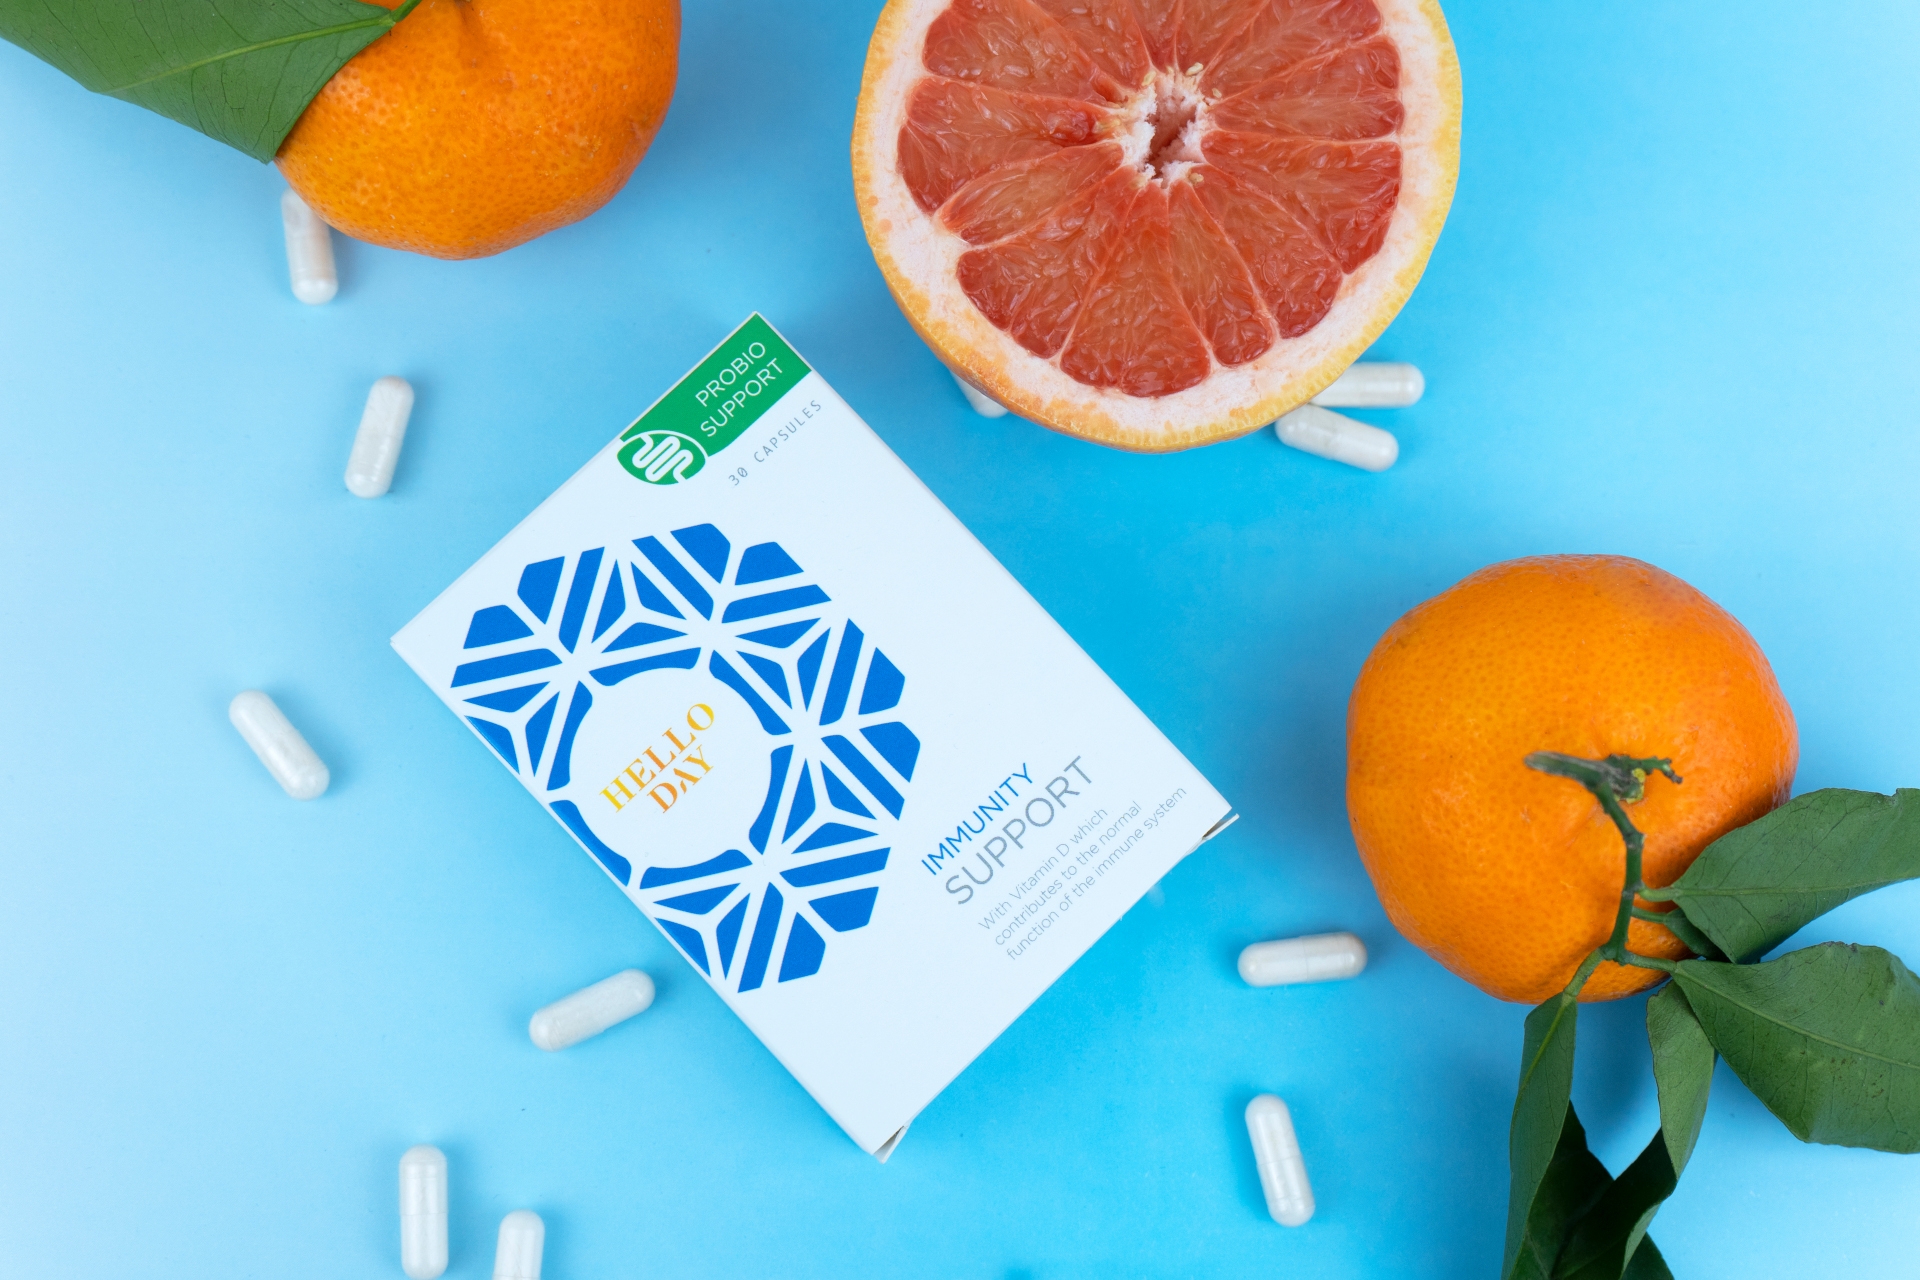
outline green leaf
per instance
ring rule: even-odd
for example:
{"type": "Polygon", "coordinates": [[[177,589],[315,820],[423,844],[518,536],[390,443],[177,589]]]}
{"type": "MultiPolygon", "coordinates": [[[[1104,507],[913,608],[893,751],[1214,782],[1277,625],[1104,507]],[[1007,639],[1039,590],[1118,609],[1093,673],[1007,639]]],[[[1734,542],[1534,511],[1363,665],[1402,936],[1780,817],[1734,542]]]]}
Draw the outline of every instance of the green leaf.
{"type": "Polygon", "coordinates": [[[0,36],[41,58],[92,90],[142,106],[192,127],[263,162],[270,160],[304,109],[341,66],[402,19],[418,0],[391,11],[355,0],[0,0],[0,36]]]}
{"type": "Polygon", "coordinates": [[[1605,1191],[1571,1233],[1553,1272],[1554,1280],[1621,1280],[1660,1204],[1673,1192],[1678,1176],[1670,1161],[1664,1136],[1658,1133],[1637,1158],[1605,1191]]]}
{"type": "Polygon", "coordinates": [[[1648,899],[1672,901],[1731,958],[1738,960],[1758,958],[1824,913],[1863,893],[1920,875],[1920,791],[1903,789],[1890,796],[1869,792],[1829,789],[1809,793],[1713,842],[1671,886],[1642,894],[1648,899]]]}
{"type": "Polygon", "coordinates": [[[1762,964],[1738,965],[1698,960],[1681,962],[1674,973],[1709,1040],[1743,1081],[1801,1140],[1898,1152],[1920,1151],[1920,981],[1894,956],[1879,948],[1826,942],[1762,964]]]}
{"type": "MultiPolygon", "coordinates": [[[[1513,1277],[1529,1232],[1530,1218],[1539,1192],[1569,1124],[1578,1130],[1578,1122],[1570,1117],[1570,1096],[1578,1011],[1576,998],[1564,992],[1537,1006],[1526,1018],[1521,1072],[1510,1132],[1510,1184],[1509,1217],[1502,1277],[1513,1277]]],[[[1580,1149],[1584,1151],[1584,1134],[1580,1136],[1580,1149]]],[[[1554,1254],[1546,1254],[1549,1268],[1554,1254]]]]}
{"type": "Polygon", "coordinates": [[[1646,1248],[1645,1235],[1662,1202],[1671,1195],[1695,1145],[1705,1115],[1715,1058],[1712,1046],[1681,991],[1671,983],[1649,1000],[1647,1018],[1661,1113],[1661,1130],[1627,1169],[1611,1184],[1571,1234],[1554,1271],[1555,1280],[1618,1280],[1634,1271],[1634,1262],[1646,1248]]]}
{"type": "Polygon", "coordinates": [[[1719,960],[1728,959],[1717,945],[1688,920],[1683,911],[1676,907],[1662,911],[1648,910],[1635,905],[1630,912],[1632,918],[1658,924],[1670,931],[1697,957],[1719,960]]]}
{"type": "Polygon", "coordinates": [[[1661,1119],[1661,1131],[1676,1178],[1686,1166],[1705,1118],[1715,1059],[1714,1050],[1679,985],[1670,983],[1648,1000],[1647,1020],[1661,1119]]]}
{"type": "Polygon", "coordinates": [[[1603,1196],[1613,1180],[1602,1163],[1588,1151],[1584,1130],[1570,1102],[1565,1105],[1561,1129],[1549,1163],[1535,1189],[1512,1272],[1512,1280],[1552,1280],[1555,1263],[1575,1227],[1603,1196]]]}
{"type": "Polygon", "coordinates": [[[1672,1274],[1651,1237],[1644,1239],[1633,1255],[1623,1275],[1622,1280],[1673,1280],[1672,1274]]]}

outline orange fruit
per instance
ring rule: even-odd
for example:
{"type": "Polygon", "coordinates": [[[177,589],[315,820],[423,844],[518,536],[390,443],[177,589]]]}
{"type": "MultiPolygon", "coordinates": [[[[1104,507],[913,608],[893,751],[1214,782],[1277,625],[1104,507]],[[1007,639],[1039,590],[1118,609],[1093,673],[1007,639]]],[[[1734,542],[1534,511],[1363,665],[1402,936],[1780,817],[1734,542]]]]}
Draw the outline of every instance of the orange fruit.
{"type": "MultiPolygon", "coordinates": [[[[1536,1004],[1563,989],[1580,963],[1610,935],[1625,877],[1624,841],[1591,793],[1575,781],[1530,770],[1522,761],[1531,752],[1671,758],[1680,785],[1654,775],[1627,814],[1645,837],[1644,880],[1655,887],[1669,884],[1713,840],[1787,800],[1798,759],[1794,718],[1758,645],[1733,617],[1687,583],[1649,564],[1620,556],[1535,556],[1489,566],[1412,610],[1391,627],[1371,652],[1354,687],[1348,714],[1348,809],[1357,846],[1387,913],[1402,933],[1462,978],[1503,999],[1536,1004]]],[[[1606,963],[1588,981],[1581,999],[1613,999],[1661,982],[1658,971],[1606,963]]],[[[1630,927],[1629,950],[1672,960],[1690,954],[1664,926],[1636,920],[1630,927]]]]}
{"type": "MultiPolygon", "coordinates": [[[[621,189],[651,142],[665,114],[675,84],[679,27],[678,0],[423,0],[415,10],[339,70],[306,109],[280,148],[276,161],[291,186],[329,225],[359,240],[443,258],[470,258],[494,254],[589,215],[621,189]]],[[[392,10],[401,0],[372,0],[392,10]]]]}
{"type": "Polygon", "coordinates": [[[858,203],[879,267],[911,324],[954,372],[1016,413],[1059,431],[1127,449],[1163,452],[1232,437],[1264,425],[1325,387],[1383,331],[1419,279],[1449,207],[1458,167],[1460,73],[1445,22],[1435,0],[888,0],[869,49],[856,120],[852,162],[858,203]]]}

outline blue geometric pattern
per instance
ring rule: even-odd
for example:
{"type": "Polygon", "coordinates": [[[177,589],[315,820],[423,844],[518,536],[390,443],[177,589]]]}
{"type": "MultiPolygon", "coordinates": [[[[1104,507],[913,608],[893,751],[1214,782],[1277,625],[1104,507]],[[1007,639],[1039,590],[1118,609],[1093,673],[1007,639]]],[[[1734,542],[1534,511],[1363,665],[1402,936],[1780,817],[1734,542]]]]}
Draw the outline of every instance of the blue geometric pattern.
{"type": "Polygon", "coordinates": [[[498,756],[540,795],[569,786],[573,741],[593,705],[593,692],[652,671],[703,669],[741,696],[770,740],[766,797],[737,846],[690,866],[645,866],[636,885],[630,861],[605,844],[571,800],[550,800],[555,814],[622,884],[644,896],[657,923],[710,978],[741,993],[813,975],[824,962],[827,936],[863,928],[872,918],[878,886],[920,750],[919,738],[897,717],[905,677],[851,620],[836,616],[829,597],[778,543],[759,543],[738,551],[716,526],[705,524],[526,565],[513,600],[474,613],[452,683],[471,709],[465,717],[498,756]]]}

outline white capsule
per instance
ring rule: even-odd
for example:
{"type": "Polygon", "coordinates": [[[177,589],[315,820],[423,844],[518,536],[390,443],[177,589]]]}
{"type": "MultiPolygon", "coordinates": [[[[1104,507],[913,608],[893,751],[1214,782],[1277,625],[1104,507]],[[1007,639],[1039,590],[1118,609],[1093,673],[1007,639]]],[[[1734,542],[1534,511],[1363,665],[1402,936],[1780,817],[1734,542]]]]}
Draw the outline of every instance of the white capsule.
{"type": "Polygon", "coordinates": [[[420,1144],[404,1152],[399,1164],[399,1194],[402,1270],[412,1280],[434,1280],[445,1272],[448,1262],[448,1186],[446,1157],[437,1147],[420,1144]]]}
{"type": "Polygon", "coordinates": [[[1411,406],[1420,400],[1424,391],[1424,376],[1413,364],[1389,362],[1364,362],[1352,365],[1331,384],[1311,399],[1312,403],[1331,408],[1397,408],[1411,406]]]}
{"type": "Polygon", "coordinates": [[[336,295],[338,286],[330,229],[291,188],[282,195],[281,206],[291,287],[298,301],[314,305],[326,303],[336,295]]]}
{"type": "Polygon", "coordinates": [[[1008,410],[985,393],[977,388],[955,371],[952,375],[971,408],[980,415],[989,418],[998,418],[1006,415],[1008,410]]]}
{"type": "Polygon", "coordinates": [[[411,385],[401,377],[387,376],[376,380],[370,391],[353,444],[345,473],[345,484],[350,492],[363,498],[375,498],[388,493],[408,426],[414,395],[411,385]]]}
{"type": "Polygon", "coordinates": [[[1303,1225],[1313,1216],[1315,1204],[1289,1111],[1285,1103],[1275,1095],[1259,1095],[1248,1105],[1245,1115],[1260,1180],[1270,1215],[1279,1225],[1291,1227],[1303,1225]]]}
{"type": "Polygon", "coordinates": [[[1244,948],[1238,959],[1238,972],[1249,985],[1262,987],[1321,982],[1352,978],[1363,970],[1367,961],[1367,952],[1361,940],[1353,934],[1342,932],[1257,943],[1244,948]]]}
{"type": "Polygon", "coordinates": [[[229,705],[229,720],[286,793],[297,801],[314,799],[326,791],[330,780],[328,768],[267,694],[250,689],[237,695],[229,705]]]}
{"type": "Polygon", "coordinates": [[[1391,433],[1310,403],[1288,413],[1274,423],[1274,430],[1283,443],[1306,452],[1375,472],[1387,470],[1398,458],[1398,442],[1391,433]]]}
{"type": "Polygon", "coordinates": [[[592,1037],[648,1008],[654,999],[655,985],[647,974],[636,969],[628,969],[593,984],[538,1010],[530,1019],[529,1034],[534,1044],[543,1050],[558,1051],[592,1037]]]}
{"type": "Polygon", "coordinates": [[[540,1280],[544,1242],[544,1222],[536,1213],[526,1210],[516,1210],[503,1217],[499,1230],[493,1280],[540,1280]]]}

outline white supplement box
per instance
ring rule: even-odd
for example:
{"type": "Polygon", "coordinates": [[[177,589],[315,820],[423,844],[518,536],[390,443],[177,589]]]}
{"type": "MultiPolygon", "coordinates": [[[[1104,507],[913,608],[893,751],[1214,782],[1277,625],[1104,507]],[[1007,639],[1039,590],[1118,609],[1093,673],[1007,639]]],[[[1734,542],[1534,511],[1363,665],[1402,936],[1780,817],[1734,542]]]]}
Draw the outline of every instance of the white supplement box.
{"type": "Polygon", "coordinates": [[[644,914],[860,1146],[884,1159],[914,1116],[1177,862],[1229,822],[1231,807],[775,330],[756,314],[393,637],[394,648],[644,914]]]}

